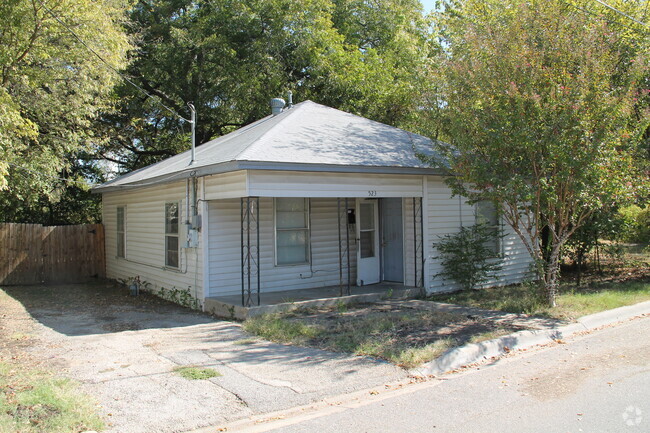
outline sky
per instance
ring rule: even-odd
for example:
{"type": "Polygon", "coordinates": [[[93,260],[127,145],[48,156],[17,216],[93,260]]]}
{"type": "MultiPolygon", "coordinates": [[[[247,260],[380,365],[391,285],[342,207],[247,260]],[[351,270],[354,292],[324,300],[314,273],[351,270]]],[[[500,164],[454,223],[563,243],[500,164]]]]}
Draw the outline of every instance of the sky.
{"type": "Polygon", "coordinates": [[[423,5],[425,12],[429,12],[434,8],[436,0],[420,0],[423,5]]]}

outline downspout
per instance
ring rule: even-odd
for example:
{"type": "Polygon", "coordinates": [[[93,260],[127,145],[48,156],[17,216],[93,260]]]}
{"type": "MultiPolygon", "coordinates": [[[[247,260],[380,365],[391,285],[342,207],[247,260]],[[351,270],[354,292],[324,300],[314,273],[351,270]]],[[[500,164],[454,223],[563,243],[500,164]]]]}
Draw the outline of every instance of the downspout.
{"type": "Polygon", "coordinates": [[[191,218],[190,215],[191,215],[190,194],[190,178],[189,178],[187,179],[186,180],[186,213],[185,222],[186,226],[189,226],[191,218]]]}
{"type": "MultiPolygon", "coordinates": [[[[188,198],[188,224],[193,229],[198,229],[198,224],[195,217],[198,215],[197,206],[197,183],[196,172],[192,171],[190,174],[188,188],[191,188],[188,198]]],[[[191,102],[187,104],[191,111],[191,159],[189,163],[190,166],[196,163],[196,159],[195,149],[196,147],[196,110],[193,104],[191,102]]]]}

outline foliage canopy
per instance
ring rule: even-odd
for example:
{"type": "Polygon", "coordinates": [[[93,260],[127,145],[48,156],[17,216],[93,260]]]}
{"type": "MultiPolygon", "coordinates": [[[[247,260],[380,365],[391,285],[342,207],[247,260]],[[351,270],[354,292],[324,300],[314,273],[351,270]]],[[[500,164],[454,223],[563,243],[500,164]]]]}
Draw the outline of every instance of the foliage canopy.
{"type": "MultiPolygon", "coordinates": [[[[429,84],[423,74],[431,53],[427,23],[417,0],[385,0],[374,2],[358,0],[177,0],[173,1],[139,1],[131,11],[130,33],[138,39],[138,49],[132,52],[128,73],[141,86],[185,118],[190,115],[185,103],[192,101],[198,111],[197,144],[203,143],[270,114],[269,100],[292,91],[297,102],[308,99],[395,125],[413,124],[418,114],[418,94],[429,84]]],[[[118,88],[121,104],[119,113],[104,118],[112,141],[100,154],[118,163],[122,171],[141,167],[188,149],[189,143],[187,123],[161,109],[159,104],[146,98],[131,86],[125,85],[118,88]]]]}
{"type": "Polygon", "coordinates": [[[648,109],[640,104],[640,100],[647,97],[648,45],[627,37],[627,31],[601,18],[587,14],[562,0],[502,1],[467,0],[460,2],[448,1],[437,17],[438,30],[444,49],[440,59],[442,129],[446,143],[439,142],[438,149],[448,162],[454,175],[448,181],[454,192],[475,200],[491,200],[501,208],[505,219],[519,235],[538,265],[537,270],[545,286],[549,301],[554,305],[559,269],[559,255],[562,245],[595,211],[614,207],[633,199],[636,188],[647,182],[646,174],[638,170],[635,161],[638,144],[648,126],[648,109]]]}
{"type": "Polygon", "coordinates": [[[122,26],[125,2],[121,0],[62,0],[58,1],[38,0],[6,0],[0,6],[0,133],[0,219],[30,221],[32,214],[42,214],[37,208],[59,202],[67,194],[77,194],[87,190],[85,176],[94,173],[85,169],[80,161],[85,153],[91,152],[103,142],[94,125],[100,113],[110,110],[113,104],[111,93],[118,77],[101,64],[75,36],[58,21],[63,23],[109,63],[116,67],[123,67],[130,44],[122,26]],[[72,191],[67,191],[69,180],[73,183],[72,191]]]}

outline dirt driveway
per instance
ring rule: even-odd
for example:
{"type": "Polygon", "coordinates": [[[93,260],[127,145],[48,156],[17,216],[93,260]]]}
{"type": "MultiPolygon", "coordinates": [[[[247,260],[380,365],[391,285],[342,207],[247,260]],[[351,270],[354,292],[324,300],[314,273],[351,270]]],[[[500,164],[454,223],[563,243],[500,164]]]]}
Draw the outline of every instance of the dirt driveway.
{"type": "Polygon", "coordinates": [[[387,363],[367,358],[252,340],[241,331],[239,324],[215,319],[203,314],[192,312],[147,294],[132,298],[125,289],[106,282],[89,285],[11,287],[0,291],[0,357],[47,367],[81,382],[83,390],[96,398],[112,432],[179,432],[309,403],[327,397],[405,379],[408,373],[387,363]],[[174,368],[188,365],[215,368],[222,376],[206,380],[187,380],[174,373],[174,368]]]}

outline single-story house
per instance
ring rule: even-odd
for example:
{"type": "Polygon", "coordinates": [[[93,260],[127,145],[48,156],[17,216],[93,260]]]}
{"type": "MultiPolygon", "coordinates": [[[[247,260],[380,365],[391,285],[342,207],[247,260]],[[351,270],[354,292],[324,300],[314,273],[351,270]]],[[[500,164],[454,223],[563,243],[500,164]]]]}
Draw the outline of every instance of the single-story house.
{"type": "Polygon", "coordinates": [[[108,278],[123,279],[138,276],[155,289],[187,289],[203,305],[206,299],[236,295],[243,305],[257,305],[269,292],[339,286],[343,294],[354,293],[357,288],[386,281],[431,292],[452,290],[454,284],[435,275],[441,270],[433,243],[441,236],[458,231],[461,225],[473,225],[478,217],[488,220],[503,233],[492,241],[496,259],[503,262],[499,284],[519,282],[528,275],[530,258],[514,231],[501,224],[498,214],[488,206],[470,206],[457,196],[453,198],[439,171],[423,163],[415,153],[430,151],[432,142],[428,138],[309,101],[283,108],[247,126],[197,147],[194,160],[189,151],[120,177],[95,188],[102,196],[106,243],[106,271],[108,278]]]}

